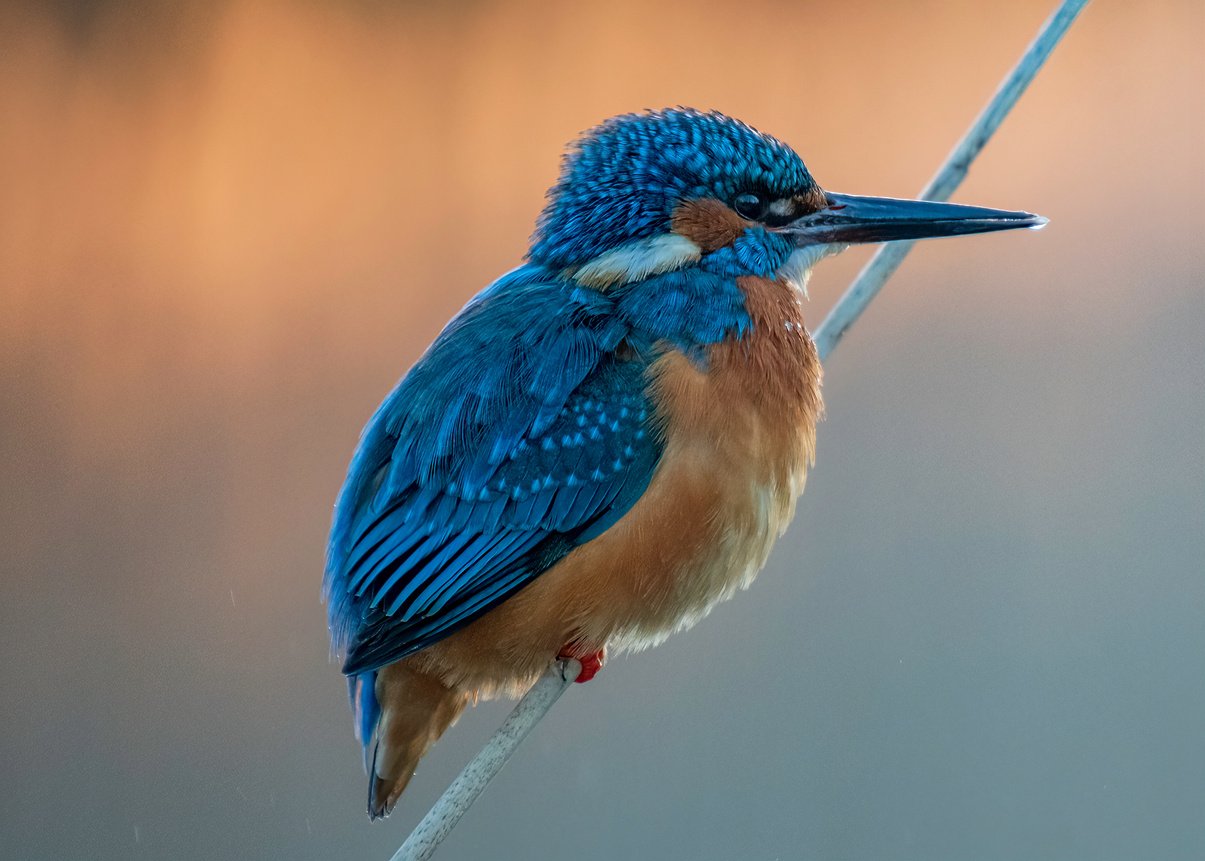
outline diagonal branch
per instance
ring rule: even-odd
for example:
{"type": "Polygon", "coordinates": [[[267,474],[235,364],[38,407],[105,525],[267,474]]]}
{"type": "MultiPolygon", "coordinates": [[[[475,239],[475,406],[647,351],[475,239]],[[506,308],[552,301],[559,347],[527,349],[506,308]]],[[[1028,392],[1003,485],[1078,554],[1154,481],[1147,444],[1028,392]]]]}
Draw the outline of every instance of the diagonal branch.
{"type": "Polygon", "coordinates": [[[453,781],[431,810],[392,857],[391,861],[424,861],[432,856],[435,850],[510,757],[521,742],[550,709],[581,672],[581,664],[574,659],[555,661],[516,706],[499,729],[453,781]]]}
{"type": "MultiPolygon", "coordinates": [[[[527,736],[581,672],[577,661],[555,662],[520,701],[499,730],[462,771],[391,859],[391,861],[426,861],[527,736]]],[[[970,166],[1023,93],[1089,0],[1063,0],[987,105],[920,195],[922,199],[946,201],[966,176],[970,166]]],[[[822,360],[827,358],[840,340],[882,288],[911,249],[913,241],[890,242],[879,249],[812,335],[822,360]]]]}

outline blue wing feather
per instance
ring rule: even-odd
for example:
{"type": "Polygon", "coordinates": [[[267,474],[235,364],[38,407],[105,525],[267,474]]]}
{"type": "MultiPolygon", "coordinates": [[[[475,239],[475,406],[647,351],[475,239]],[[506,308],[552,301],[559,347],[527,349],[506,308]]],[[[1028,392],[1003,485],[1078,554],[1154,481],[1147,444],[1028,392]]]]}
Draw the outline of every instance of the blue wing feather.
{"type": "Polygon", "coordinates": [[[520,269],[480,295],[459,315],[377,411],[364,433],[337,506],[328,559],[326,590],[335,645],[347,652],[346,672],[364,673],[439,640],[523,586],[574,547],[576,534],[619,518],[648,483],[660,454],[656,436],[647,432],[645,361],[618,361],[612,351],[631,328],[617,321],[613,300],[563,281],[541,280],[520,269]],[[605,423],[607,407],[616,415],[626,409],[628,421],[605,423]],[[638,489],[622,500],[620,490],[628,485],[638,489]]]}
{"type": "Polygon", "coordinates": [[[362,675],[442,639],[513,594],[577,546],[601,534],[625,513],[647,488],[662,453],[647,390],[649,363],[667,343],[695,357],[700,345],[743,334],[749,326],[742,295],[733,282],[699,270],[670,273],[603,293],[578,286],[530,265],[503,277],[473,300],[450,324],[378,409],[365,429],[337,505],[329,548],[325,588],[334,645],[346,654],[345,672],[362,675]],[[633,348],[618,356],[615,348],[625,340],[633,348]]]}

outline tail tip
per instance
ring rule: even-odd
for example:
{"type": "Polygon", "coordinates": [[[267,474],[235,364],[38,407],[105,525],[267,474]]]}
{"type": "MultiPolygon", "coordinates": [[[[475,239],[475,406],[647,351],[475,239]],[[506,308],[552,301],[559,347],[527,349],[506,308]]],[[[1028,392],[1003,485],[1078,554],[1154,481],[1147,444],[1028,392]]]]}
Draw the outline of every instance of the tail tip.
{"type": "Polygon", "coordinates": [[[377,770],[377,752],[378,746],[374,747],[372,763],[369,769],[369,789],[367,803],[367,812],[371,822],[387,818],[393,811],[400,797],[413,775],[413,770],[399,778],[387,778],[380,775],[377,770]]]}

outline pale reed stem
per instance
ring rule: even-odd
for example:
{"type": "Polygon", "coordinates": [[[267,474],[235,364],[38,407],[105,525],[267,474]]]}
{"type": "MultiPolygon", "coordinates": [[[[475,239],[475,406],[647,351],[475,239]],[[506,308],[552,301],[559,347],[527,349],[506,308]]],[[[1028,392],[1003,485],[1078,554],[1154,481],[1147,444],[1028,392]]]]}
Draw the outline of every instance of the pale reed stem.
{"type": "Polygon", "coordinates": [[[454,780],[392,858],[391,861],[423,861],[430,858],[439,844],[456,825],[462,816],[500,770],[526,736],[544,716],[581,672],[581,664],[575,659],[555,661],[519,702],[499,729],[454,780]]]}

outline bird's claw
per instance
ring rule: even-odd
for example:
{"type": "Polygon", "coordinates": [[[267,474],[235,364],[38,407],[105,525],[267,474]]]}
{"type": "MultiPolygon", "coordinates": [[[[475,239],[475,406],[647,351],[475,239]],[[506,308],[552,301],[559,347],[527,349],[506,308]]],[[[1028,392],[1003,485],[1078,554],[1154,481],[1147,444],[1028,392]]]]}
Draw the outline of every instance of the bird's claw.
{"type": "Polygon", "coordinates": [[[592,680],[605,663],[605,648],[585,655],[576,654],[567,646],[558,656],[558,660],[574,659],[580,663],[581,669],[575,681],[580,684],[592,680]]]}

